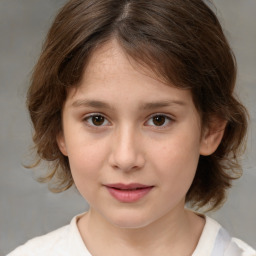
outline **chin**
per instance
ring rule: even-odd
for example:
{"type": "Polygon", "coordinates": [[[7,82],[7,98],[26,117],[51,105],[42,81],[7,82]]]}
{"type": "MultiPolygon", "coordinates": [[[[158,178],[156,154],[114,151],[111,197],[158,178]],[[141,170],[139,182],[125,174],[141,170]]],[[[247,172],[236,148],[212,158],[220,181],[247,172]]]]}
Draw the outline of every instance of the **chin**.
{"type": "Polygon", "coordinates": [[[118,222],[113,222],[112,224],[116,227],[123,229],[138,229],[143,228],[149,225],[151,223],[149,222],[129,221],[120,221],[118,222]]]}
{"type": "Polygon", "coordinates": [[[146,214],[131,214],[130,212],[130,214],[126,212],[127,213],[113,215],[109,218],[107,218],[108,222],[109,222],[116,227],[126,229],[136,229],[143,228],[147,226],[151,223],[153,222],[153,220],[145,215],[146,214]]]}

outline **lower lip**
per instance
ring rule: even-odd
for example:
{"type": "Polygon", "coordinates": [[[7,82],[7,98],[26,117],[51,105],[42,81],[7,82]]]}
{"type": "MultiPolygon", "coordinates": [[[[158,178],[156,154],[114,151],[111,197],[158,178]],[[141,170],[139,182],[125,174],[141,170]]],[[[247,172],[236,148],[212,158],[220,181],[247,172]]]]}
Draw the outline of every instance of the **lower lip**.
{"type": "Polygon", "coordinates": [[[121,202],[126,203],[130,203],[135,202],[139,200],[145,196],[150,192],[153,187],[147,187],[135,190],[121,190],[110,187],[107,187],[108,190],[111,195],[116,199],[121,202]]]}

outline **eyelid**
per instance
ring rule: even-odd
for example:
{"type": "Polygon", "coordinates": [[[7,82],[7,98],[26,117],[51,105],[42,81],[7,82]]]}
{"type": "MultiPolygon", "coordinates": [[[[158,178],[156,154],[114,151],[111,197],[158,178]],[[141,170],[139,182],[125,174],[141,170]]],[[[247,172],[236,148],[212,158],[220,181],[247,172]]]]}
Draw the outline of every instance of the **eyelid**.
{"type": "Polygon", "coordinates": [[[104,114],[98,112],[94,112],[92,113],[91,113],[84,115],[82,119],[84,123],[85,121],[86,123],[86,125],[93,128],[98,128],[96,129],[102,128],[108,126],[110,125],[108,124],[111,124],[109,120],[104,114]],[[101,116],[105,119],[104,122],[106,121],[109,123],[106,125],[101,125],[99,126],[91,124],[88,121],[88,119],[92,117],[96,117],[94,116],[101,116]]]}
{"type": "MultiPolygon", "coordinates": [[[[169,124],[175,121],[175,119],[172,115],[159,112],[161,113],[156,113],[149,115],[144,123],[147,126],[153,127],[157,129],[164,129],[170,126],[172,124],[169,124]],[[151,119],[157,116],[161,116],[165,117],[168,121],[168,123],[161,126],[153,125],[147,125],[147,124],[150,120],[151,119]]],[[[83,116],[82,120],[88,127],[95,128],[97,129],[106,127],[111,125],[111,121],[110,123],[108,116],[107,118],[105,114],[98,112],[92,112],[94,113],[89,113],[83,116]],[[107,122],[107,124],[103,124],[98,126],[90,123],[88,120],[90,118],[95,116],[102,116],[104,119],[104,123],[107,122]]]]}
{"type": "Polygon", "coordinates": [[[170,121],[171,123],[175,121],[175,119],[172,115],[164,113],[155,113],[153,114],[152,114],[148,117],[146,122],[144,123],[148,123],[150,119],[156,116],[161,116],[165,117],[169,121],[167,125],[160,126],[154,125],[147,125],[153,127],[157,129],[163,129],[169,126],[170,126],[170,121]]]}

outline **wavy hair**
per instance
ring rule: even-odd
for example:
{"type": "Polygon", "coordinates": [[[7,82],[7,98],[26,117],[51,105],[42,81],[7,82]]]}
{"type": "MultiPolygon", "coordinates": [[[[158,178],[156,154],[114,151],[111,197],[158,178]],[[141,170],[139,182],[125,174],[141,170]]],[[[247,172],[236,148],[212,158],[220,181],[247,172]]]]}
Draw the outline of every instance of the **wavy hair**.
{"type": "Polygon", "coordinates": [[[38,157],[37,166],[42,159],[48,161],[50,166],[47,174],[38,180],[44,182],[52,182],[51,190],[57,192],[65,190],[72,186],[73,180],[70,169],[68,158],[61,153],[56,142],[56,136],[62,130],[61,119],[61,111],[67,95],[67,88],[78,85],[90,57],[95,49],[114,37],[126,53],[135,60],[168,82],[180,88],[191,90],[194,103],[201,116],[203,124],[207,124],[212,116],[217,116],[227,122],[223,138],[216,152],[209,156],[200,156],[196,174],[192,184],[186,196],[186,201],[194,206],[201,207],[209,205],[212,210],[222,204],[225,198],[226,190],[231,186],[232,180],[239,177],[241,173],[239,157],[243,147],[247,129],[247,111],[234,95],[234,90],[236,79],[236,63],[234,55],[224,34],[221,26],[215,14],[204,1],[198,0],[70,0],[58,13],[48,33],[39,59],[34,69],[29,90],[27,96],[27,104],[34,128],[34,134],[33,138],[38,157]]]}

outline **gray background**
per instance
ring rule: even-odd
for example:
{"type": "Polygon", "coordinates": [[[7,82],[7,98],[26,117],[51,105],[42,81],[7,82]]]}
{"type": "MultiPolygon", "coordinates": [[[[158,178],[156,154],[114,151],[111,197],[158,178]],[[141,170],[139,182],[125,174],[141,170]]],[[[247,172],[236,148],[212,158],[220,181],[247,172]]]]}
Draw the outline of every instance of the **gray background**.
{"type": "MultiPolygon", "coordinates": [[[[32,144],[31,139],[32,132],[29,119],[25,107],[25,97],[32,68],[38,56],[44,36],[57,10],[65,1],[61,0],[0,0],[0,117],[0,170],[1,174],[0,183],[0,255],[4,255],[20,244],[35,236],[43,234],[68,223],[74,215],[83,211],[87,208],[86,204],[74,189],[60,194],[53,194],[48,191],[46,185],[38,184],[33,177],[33,171],[25,169],[22,165],[28,163],[31,155],[29,148],[32,144]]],[[[255,201],[256,193],[256,109],[255,105],[256,93],[256,14],[256,0],[215,0],[219,16],[237,57],[239,68],[237,93],[248,108],[251,116],[251,124],[249,134],[247,151],[244,160],[244,175],[239,181],[235,182],[233,187],[229,194],[229,198],[222,209],[211,215],[225,226],[232,235],[239,237],[256,248],[256,205],[255,201]]]]}

